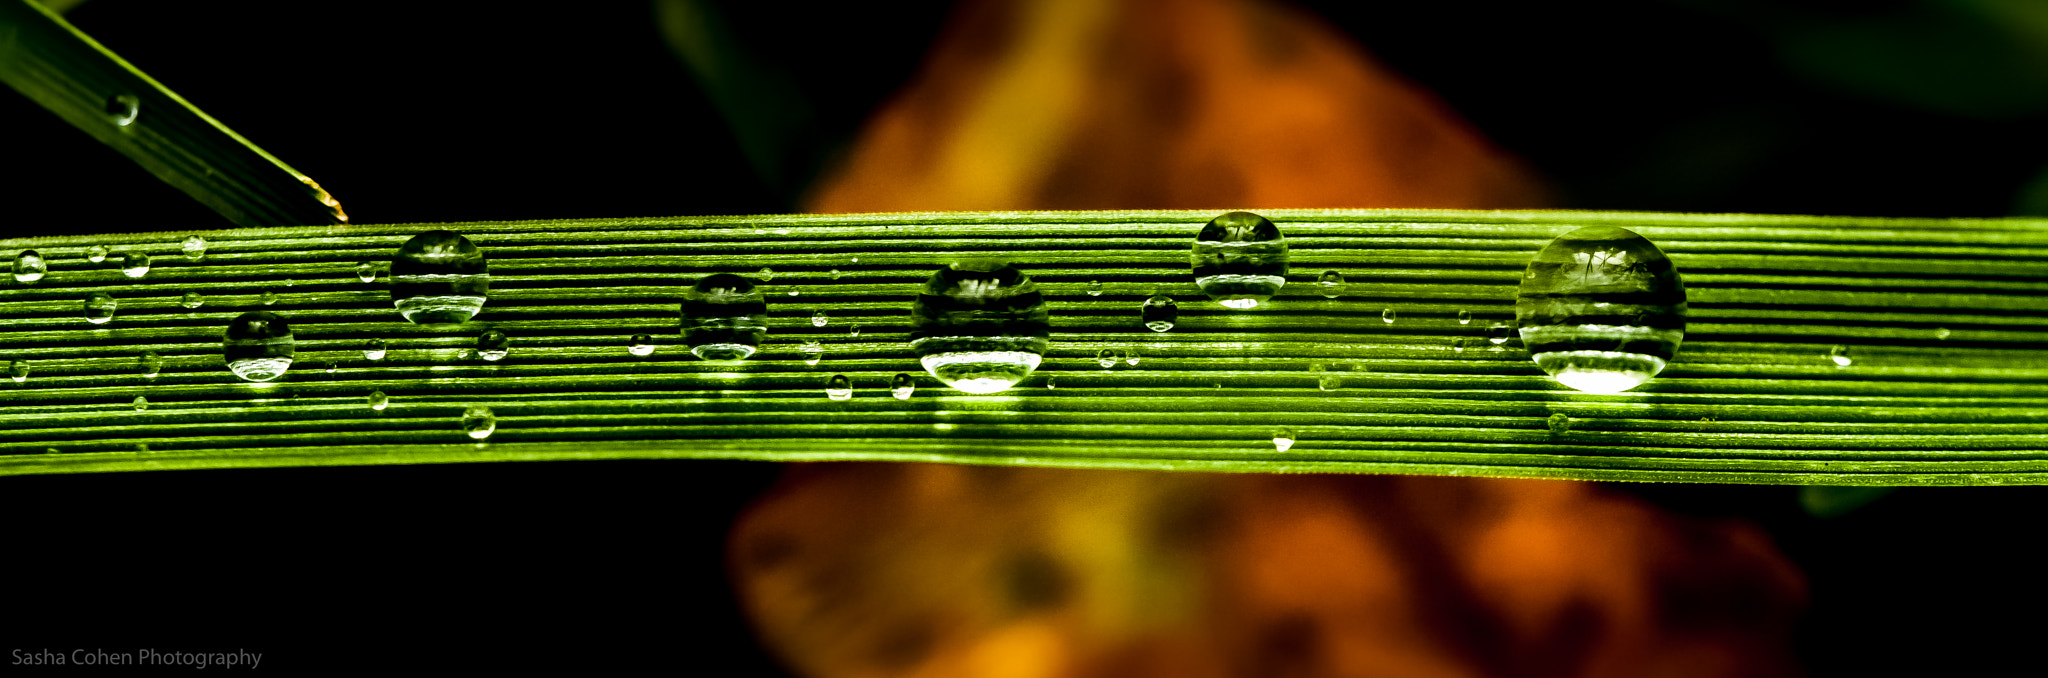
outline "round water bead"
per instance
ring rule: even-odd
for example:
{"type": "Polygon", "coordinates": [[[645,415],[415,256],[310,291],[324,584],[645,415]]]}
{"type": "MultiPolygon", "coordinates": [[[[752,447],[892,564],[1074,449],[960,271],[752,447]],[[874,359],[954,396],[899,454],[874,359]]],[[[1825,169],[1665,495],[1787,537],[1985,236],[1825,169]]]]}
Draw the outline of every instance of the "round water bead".
{"type": "Polygon", "coordinates": [[[109,248],[104,245],[95,244],[87,247],[84,251],[86,257],[89,262],[96,263],[103,263],[109,254],[109,248]]]}
{"type": "Polygon", "coordinates": [[[1123,360],[1123,355],[1121,350],[1113,348],[1105,348],[1099,350],[1097,356],[1098,364],[1104,369],[1110,369],[1114,367],[1123,360]]]}
{"type": "Polygon", "coordinates": [[[361,282],[368,283],[374,282],[377,276],[377,265],[371,262],[364,262],[359,264],[356,270],[356,275],[361,282]]]}
{"type": "Polygon", "coordinates": [[[815,327],[823,327],[827,325],[829,321],[829,316],[825,311],[819,310],[814,313],[810,320],[811,324],[815,327]]]}
{"type": "Polygon", "coordinates": [[[1294,433],[1291,429],[1283,427],[1275,430],[1272,436],[1272,440],[1277,452],[1287,452],[1295,443],[1295,437],[1294,433]]]}
{"type": "Polygon", "coordinates": [[[460,425],[466,434],[473,439],[481,441],[491,436],[495,432],[497,421],[495,415],[489,407],[479,406],[474,406],[466,409],[460,421],[460,425]]]}
{"type": "Polygon", "coordinates": [[[701,359],[715,361],[734,361],[746,359],[758,350],[767,332],[767,311],[763,293],[751,280],[734,274],[720,273],[700,279],[687,293],[681,305],[682,335],[692,353],[701,359]]]}
{"type": "Polygon", "coordinates": [[[950,386],[972,394],[1000,392],[1023,380],[1040,364],[1049,342],[1049,316],[1042,296],[1029,276],[1011,265],[987,261],[956,263],[934,273],[924,286],[912,310],[911,346],[928,372],[950,386]]]}
{"type": "Polygon", "coordinates": [[[1282,288],[1288,269],[1287,246],[1277,226],[1262,216],[1247,212],[1230,212],[1215,218],[1201,229],[1193,246],[1191,262],[1196,283],[1209,297],[1225,307],[1248,310],[1267,300],[1282,288]]]}
{"type": "Polygon", "coordinates": [[[1382,321],[1387,324],[1392,324],[1396,322],[1397,314],[1395,310],[1388,308],[1389,309],[1384,309],[1381,317],[1382,321]]]}
{"type": "Polygon", "coordinates": [[[1494,322],[1489,326],[1487,339],[1491,343],[1497,346],[1506,344],[1512,338],[1514,331],[1506,322],[1494,322]]]}
{"type": "Polygon", "coordinates": [[[1318,279],[1318,286],[1323,296],[1333,299],[1341,296],[1346,287],[1346,278],[1338,271],[1330,270],[1322,273],[1318,279]]]}
{"type": "Polygon", "coordinates": [[[196,260],[201,259],[205,256],[209,244],[204,237],[197,235],[187,237],[181,242],[181,250],[188,258],[196,260]]]}
{"type": "Polygon", "coordinates": [[[778,274],[769,267],[763,267],[756,272],[756,276],[762,283],[772,282],[778,274]]]}
{"type": "Polygon", "coordinates": [[[822,360],[822,356],[824,349],[820,341],[814,340],[807,340],[801,345],[800,350],[804,357],[804,361],[806,365],[813,366],[817,365],[822,360]]]}
{"type": "Polygon", "coordinates": [[[1537,365],[1562,384],[1590,393],[1618,393],[1639,385],[1657,375],[1675,355],[1683,335],[1687,307],[1684,286],[1671,261],[1650,241],[1631,231],[1608,226],[1588,226],[1568,233],[1551,242],[1531,260],[1521,284],[1516,306],[1517,331],[1537,365]]]}
{"type": "Polygon", "coordinates": [[[28,361],[23,359],[16,359],[11,361],[8,367],[8,375],[17,383],[23,383],[28,377],[31,369],[28,361]]]}
{"type": "Polygon", "coordinates": [[[386,357],[388,349],[388,345],[386,341],[380,338],[372,338],[364,342],[363,353],[365,358],[372,361],[382,360],[386,357]]]}
{"type": "Polygon", "coordinates": [[[146,351],[138,357],[138,367],[142,376],[146,378],[156,378],[161,372],[164,362],[160,355],[152,351],[146,351]]]}
{"type": "Polygon", "coordinates": [[[1838,367],[1848,367],[1854,362],[1849,353],[1849,348],[1844,345],[1835,345],[1830,350],[1827,357],[1838,367]]]}
{"type": "Polygon", "coordinates": [[[419,234],[403,244],[391,260],[392,299],[397,310],[408,320],[420,324],[459,323],[468,321],[479,312],[487,297],[489,280],[487,263],[481,251],[465,236],[446,230],[435,230],[419,234]]]}
{"type": "Polygon", "coordinates": [[[203,298],[197,292],[187,292],[181,298],[180,305],[188,309],[196,309],[203,305],[203,298]]]}
{"type": "Polygon", "coordinates": [[[40,280],[47,274],[47,262],[36,250],[24,250],[15,259],[12,266],[13,277],[17,282],[30,283],[40,280]]]}
{"type": "Polygon", "coordinates": [[[383,411],[388,405],[388,396],[381,391],[372,391],[367,397],[367,403],[370,408],[375,411],[383,411]]]}
{"type": "Polygon", "coordinates": [[[118,94],[109,97],[104,104],[105,112],[111,122],[117,126],[124,127],[131,125],[138,118],[140,101],[137,96],[130,94],[118,94]]]}
{"type": "Polygon", "coordinates": [[[628,352],[635,356],[646,356],[651,355],[654,351],[653,339],[650,334],[634,334],[629,341],[628,348],[628,352]]]}
{"type": "Polygon", "coordinates": [[[145,411],[149,407],[149,403],[145,397],[141,396],[137,396],[131,403],[132,408],[137,412],[145,411]]]}
{"type": "Polygon", "coordinates": [[[266,290],[259,295],[259,300],[261,304],[267,306],[274,305],[279,301],[279,297],[274,291],[266,290]]]}
{"type": "Polygon", "coordinates": [[[1555,435],[1562,435],[1570,431],[1572,423],[1571,417],[1564,413],[1553,413],[1546,419],[1546,425],[1550,432],[1555,435]]]}
{"type": "Polygon", "coordinates": [[[1457,313],[1457,322],[1461,325],[1468,325],[1472,319],[1472,314],[1467,310],[1459,310],[1457,313]]]}
{"type": "Polygon", "coordinates": [[[112,320],[119,304],[110,296],[103,293],[91,293],[83,303],[83,313],[86,320],[94,324],[104,324],[112,320]]]}
{"type": "Polygon", "coordinates": [[[1098,280],[1094,280],[1089,282],[1085,292],[1090,296],[1100,296],[1104,293],[1103,284],[1098,280]]]}
{"type": "Polygon", "coordinates": [[[489,329],[479,334],[477,339],[476,352],[479,357],[487,361],[497,361],[506,357],[509,353],[510,338],[502,331],[495,329],[489,329]]]}
{"type": "Polygon", "coordinates": [[[852,387],[849,378],[841,374],[832,376],[827,382],[826,391],[829,399],[837,401],[849,400],[852,396],[852,387]]]}
{"type": "Polygon", "coordinates": [[[284,374],[293,362],[294,342],[288,323],[282,316],[268,311],[253,311],[241,314],[231,321],[223,335],[224,356],[226,364],[233,373],[246,381],[261,382],[273,380],[284,374]]]}
{"type": "Polygon", "coordinates": [[[1130,366],[1138,366],[1141,360],[1137,347],[1134,347],[1124,352],[1125,361],[1130,366]]]}
{"type": "Polygon", "coordinates": [[[1177,305],[1173,299],[1165,295],[1154,295],[1146,300],[1141,308],[1141,320],[1146,327],[1155,332],[1167,332],[1175,326],[1179,313],[1177,305]]]}
{"type": "Polygon", "coordinates": [[[121,271],[129,278],[142,278],[149,272],[152,263],[151,259],[146,253],[134,252],[122,253],[120,260],[121,271]]]}
{"type": "Polygon", "coordinates": [[[891,385],[891,395],[899,400],[907,400],[913,395],[915,388],[914,378],[909,373],[899,373],[893,379],[891,385]]]}

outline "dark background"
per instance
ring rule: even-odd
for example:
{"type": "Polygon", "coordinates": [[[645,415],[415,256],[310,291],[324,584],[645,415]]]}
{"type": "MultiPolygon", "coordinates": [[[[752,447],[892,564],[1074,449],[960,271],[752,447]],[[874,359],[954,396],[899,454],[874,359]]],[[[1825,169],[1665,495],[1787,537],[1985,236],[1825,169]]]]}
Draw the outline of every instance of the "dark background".
{"type": "MultiPolygon", "coordinates": [[[[622,461],[176,472],[0,478],[0,574],[9,592],[0,607],[8,648],[144,647],[264,651],[266,670],[344,665],[385,670],[424,661],[450,669],[551,667],[598,673],[633,667],[725,675],[780,675],[748,633],[725,586],[721,550],[729,519],[775,476],[774,464],[622,461]]],[[[712,2],[753,74],[778,84],[778,115],[724,117],[745,92],[714,101],[663,43],[651,6],[635,1],[513,10],[509,4],[91,0],[66,15],[79,27],[211,114],[330,189],[358,224],[783,212],[881,100],[910,76],[944,16],[945,1],[783,9],[712,2]]],[[[2009,2],[1642,2],[1580,3],[1307,3],[1399,71],[1432,89],[1502,146],[1528,160],[1573,208],[1925,216],[2048,214],[2048,36],[2029,35],[2009,2]]],[[[1759,520],[1809,575],[1814,604],[1798,643],[1815,676],[1929,670],[1969,676],[2032,657],[2040,625],[2024,621],[2047,601],[2035,586],[2043,488],[1903,489],[1833,519],[1803,512],[1795,487],[1613,485],[1682,512],[1759,520]]],[[[225,228],[225,221],[17,95],[0,92],[0,129],[8,130],[0,178],[6,235],[225,228]]]]}

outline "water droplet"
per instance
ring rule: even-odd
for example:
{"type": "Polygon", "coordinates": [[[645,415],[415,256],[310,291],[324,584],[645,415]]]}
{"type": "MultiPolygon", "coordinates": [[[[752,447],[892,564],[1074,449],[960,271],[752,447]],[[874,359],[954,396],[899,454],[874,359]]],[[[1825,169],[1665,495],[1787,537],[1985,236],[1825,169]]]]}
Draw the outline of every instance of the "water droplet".
{"type": "Polygon", "coordinates": [[[926,370],[945,384],[968,393],[992,393],[1004,390],[1025,379],[1040,363],[1048,346],[1049,318],[1042,296],[1029,276],[1013,266],[987,261],[953,264],[934,273],[925,284],[912,308],[913,326],[910,343],[926,370]]]}
{"type": "Polygon", "coordinates": [[[1846,367],[1852,364],[1853,361],[1849,354],[1849,348],[1844,345],[1835,345],[1830,350],[1827,357],[1838,367],[1846,367]]]}
{"type": "Polygon", "coordinates": [[[370,408],[375,411],[384,411],[388,405],[388,396],[381,391],[373,391],[367,395],[367,403],[370,408]]]}
{"type": "Polygon", "coordinates": [[[365,341],[362,349],[364,357],[368,360],[375,361],[384,359],[387,355],[388,345],[386,341],[380,338],[372,338],[365,341]]]}
{"type": "Polygon", "coordinates": [[[1334,299],[1342,295],[1347,285],[1345,277],[1338,271],[1330,270],[1322,273],[1318,279],[1318,285],[1323,296],[1334,299]]]}
{"type": "Polygon", "coordinates": [[[1382,321],[1387,324],[1392,324],[1396,322],[1397,314],[1395,310],[1388,308],[1389,309],[1384,309],[1381,317],[1382,321]]]}
{"type": "Polygon", "coordinates": [[[1202,228],[1193,246],[1191,261],[1196,283],[1209,297],[1226,308],[1251,309],[1276,294],[1284,284],[1288,266],[1287,246],[1277,226],[1262,216],[1247,212],[1230,212],[1215,218],[1202,228]]]}
{"type": "Polygon", "coordinates": [[[479,312],[487,297],[489,279],[487,262],[481,251],[465,236],[446,230],[435,230],[419,234],[403,244],[391,260],[392,298],[397,309],[407,320],[420,324],[453,323],[467,322],[479,312]]]}
{"type": "Polygon", "coordinates": [[[763,267],[756,272],[756,278],[764,283],[772,282],[778,274],[769,267],[763,267]]]}
{"type": "Polygon", "coordinates": [[[832,279],[837,280],[843,278],[843,273],[839,269],[835,268],[829,271],[829,274],[832,279]]]}
{"type": "Polygon", "coordinates": [[[188,309],[195,309],[200,307],[204,304],[202,296],[195,292],[186,292],[182,297],[180,303],[181,306],[188,309]]]}
{"type": "Polygon", "coordinates": [[[83,304],[83,311],[85,319],[89,322],[95,324],[104,324],[112,320],[116,312],[118,304],[111,296],[103,293],[92,293],[85,300],[83,304]]]}
{"type": "Polygon", "coordinates": [[[1343,380],[1341,376],[1332,374],[1323,377],[1318,380],[1319,389],[1323,391],[1333,391],[1343,388],[1343,380]]]}
{"type": "Polygon", "coordinates": [[[15,259],[12,266],[13,277],[17,282],[30,283],[40,280],[47,274],[47,262],[36,250],[24,250],[15,259]]]}
{"type": "Polygon", "coordinates": [[[141,396],[137,396],[131,403],[132,407],[136,412],[140,412],[144,411],[149,407],[149,403],[145,397],[141,396]]]}
{"type": "Polygon", "coordinates": [[[1124,352],[1126,363],[1131,366],[1137,366],[1141,359],[1137,348],[1134,347],[1124,352]]]}
{"type": "Polygon", "coordinates": [[[140,99],[133,94],[117,94],[109,97],[105,103],[105,112],[111,122],[120,127],[126,127],[132,124],[139,115],[140,99]]]}
{"type": "Polygon", "coordinates": [[[823,327],[827,325],[829,321],[828,315],[824,310],[819,310],[814,313],[810,320],[811,324],[815,327],[823,327]]]}
{"type": "Polygon", "coordinates": [[[1097,360],[1100,365],[1103,369],[1110,369],[1114,367],[1123,360],[1122,352],[1118,349],[1112,348],[1105,348],[1098,351],[1097,360]]]}
{"type": "Polygon", "coordinates": [[[635,356],[646,356],[651,355],[654,351],[653,339],[650,334],[634,334],[629,341],[628,349],[629,353],[635,356]]]}
{"type": "Polygon", "coordinates": [[[1937,340],[1944,340],[1949,338],[1952,334],[1951,330],[1945,328],[1936,328],[1934,335],[1937,340]]]}
{"type": "Polygon", "coordinates": [[[858,338],[861,333],[861,326],[857,324],[849,325],[849,337],[858,338]]]}
{"type": "Polygon", "coordinates": [[[120,260],[120,267],[124,275],[131,278],[142,278],[149,272],[152,263],[150,258],[146,253],[134,252],[122,253],[120,260]]]}
{"type": "MultiPolygon", "coordinates": [[[[766,304],[762,292],[751,280],[734,274],[720,273],[700,279],[687,293],[681,306],[682,334],[692,353],[701,359],[713,361],[734,361],[746,359],[757,351],[767,332],[766,304]]],[[[761,271],[771,277],[773,272],[765,268],[761,271]]]]}
{"type": "Polygon", "coordinates": [[[9,376],[17,383],[23,383],[28,378],[31,368],[29,362],[23,359],[15,359],[10,362],[8,370],[9,376]]]}
{"type": "Polygon", "coordinates": [[[849,400],[852,396],[852,386],[849,378],[842,374],[835,375],[828,379],[826,387],[826,392],[829,399],[837,401],[849,400]]]}
{"type": "Polygon", "coordinates": [[[1517,331],[1537,365],[1562,384],[1588,393],[1619,393],[1642,384],[1657,375],[1676,354],[1685,329],[1686,293],[1680,277],[1669,259],[1650,241],[1628,230],[1607,226],[1589,226],[1569,232],[1550,243],[1531,260],[1519,289],[1516,310],[1517,331]]]}
{"type": "Polygon", "coordinates": [[[293,362],[294,340],[287,322],[281,315],[266,311],[250,311],[237,316],[228,326],[223,336],[224,356],[227,365],[234,374],[247,381],[262,382],[273,380],[284,374],[293,362]]]}
{"type": "Polygon", "coordinates": [[[109,254],[109,248],[104,245],[95,244],[88,247],[84,250],[87,261],[94,263],[100,263],[104,262],[109,254]]]}
{"type": "Polygon", "coordinates": [[[497,423],[496,417],[489,407],[474,406],[466,409],[462,416],[460,423],[461,427],[470,438],[481,441],[489,437],[494,433],[497,423]]]}
{"type": "Polygon", "coordinates": [[[279,297],[274,291],[266,290],[259,295],[259,301],[262,305],[269,306],[274,305],[279,301],[279,297]]]}
{"type": "Polygon", "coordinates": [[[361,282],[370,283],[375,281],[378,273],[378,268],[374,262],[364,262],[359,264],[356,270],[356,275],[361,282]]]}
{"type": "Polygon", "coordinates": [[[812,366],[816,366],[821,362],[824,349],[821,343],[816,340],[805,340],[800,347],[800,351],[804,356],[803,362],[807,365],[812,366]]]}
{"type": "Polygon", "coordinates": [[[1295,443],[1295,437],[1294,433],[1290,428],[1277,428],[1272,435],[1272,440],[1277,452],[1287,452],[1295,443]]]}
{"type": "Polygon", "coordinates": [[[204,237],[197,235],[192,235],[183,240],[181,244],[181,250],[189,259],[198,260],[204,258],[209,244],[204,237]]]}
{"type": "Polygon", "coordinates": [[[503,359],[509,354],[510,342],[509,337],[502,331],[495,329],[488,329],[478,335],[475,351],[478,357],[487,361],[497,361],[503,359]]]}
{"type": "Polygon", "coordinates": [[[138,356],[138,367],[142,376],[146,378],[154,378],[160,375],[164,362],[160,355],[152,351],[148,351],[138,356]]]}
{"type": "Polygon", "coordinates": [[[1146,300],[1141,308],[1141,320],[1146,327],[1155,332],[1166,332],[1175,327],[1179,313],[1177,305],[1173,299],[1165,295],[1154,295],[1146,300]]]}
{"type": "Polygon", "coordinates": [[[1566,433],[1570,430],[1572,423],[1571,417],[1564,413],[1552,413],[1546,421],[1548,430],[1554,435],[1562,435],[1566,433]]]}
{"type": "Polygon", "coordinates": [[[907,400],[913,395],[915,388],[915,380],[909,373],[899,373],[892,379],[891,388],[891,395],[898,400],[907,400]]]}
{"type": "Polygon", "coordinates": [[[787,296],[799,296],[801,290],[795,286],[790,286],[786,291],[787,296]]]}
{"type": "Polygon", "coordinates": [[[1469,325],[1472,319],[1472,314],[1467,310],[1459,310],[1457,313],[1457,322],[1461,325],[1469,325]]]}
{"type": "Polygon", "coordinates": [[[1058,375],[1051,375],[1047,377],[1046,386],[1048,390],[1053,390],[1057,389],[1058,375]]]}
{"type": "Polygon", "coordinates": [[[1461,352],[1466,348],[1467,340],[1464,338],[1453,338],[1451,345],[1455,353],[1456,352],[1461,352]]]}
{"type": "Polygon", "coordinates": [[[1497,346],[1506,344],[1511,338],[1513,331],[1506,322],[1496,322],[1490,324],[1488,332],[1488,341],[1497,346]]]}
{"type": "Polygon", "coordinates": [[[1086,291],[1089,296],[1101,296],[1103,293],[1103,285],[1099,280],[1089,281],[1086,291]]]}
{"type": "Polygon", "coordinates": [[[338,372],[338,364],[331,361],[323,361],[322,363],[324,371],[329,374],[333,374],[338,372]]]}

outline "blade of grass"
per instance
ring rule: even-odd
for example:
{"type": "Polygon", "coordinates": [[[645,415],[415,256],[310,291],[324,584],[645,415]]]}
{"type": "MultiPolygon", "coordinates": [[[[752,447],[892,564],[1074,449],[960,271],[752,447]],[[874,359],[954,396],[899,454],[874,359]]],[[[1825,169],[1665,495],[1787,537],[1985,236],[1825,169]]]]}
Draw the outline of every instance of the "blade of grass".
{"type": "Polygon", "coordinates": [[[2044,483],[2048,468],[2048,222],[1580,212],[1274,211],[1293,253],[1290,283],[1268,307],[1234,312],[1203,300],[1188,271],[1188,245],[1210,212],[971,213],[773,216],[484,223],[454,225],[486,251],[493,279],[483,315],[463,327],[415,327],[393,312],[387,280],[359,281],[357,263],[384,260],[423,224],[215,231],[203,260],[176,254],[185,233],[9,240],[0,251],[35,248],[51,261],[47,279],[0,289],[0,361],[28,360],[25,382],[0,381],[0,474],[241,467],[628,458],[842,459],[1261,472],[1363,472],[1655,481],[1881,485],[2044,483]],[[1649,384],[1618,396],[1577,393],[1548,380],[1516,342],[1487,342],[1490,324],[1510,321],[1525,262],[1555,235],[1595,222],[1624,226],[1655,240],[1680,268],[1691,294],[1690,327],[1676,362],[1649,384]],[[907,346],[910,302],[933,269],[965,255],[1007,258],[1038,280],[1053,314],[1052,349],[1034,376],[1006,393],[967,396],[926,377],[907,346]],[[731,367],[694,359],[677,338],[677,300],[695,279],[716,272],[752,273],[771,266],[769,341],[754,358],[731,367]],[[223,366],[219,336],[230,317],[257,308],[287,315],[297,336],[298,361],[281,384],[241,384],[223,366]],[[93,243],[153,254],[157,265],[140,281],[81,255],[93,243]],[[1140,326],[1139,304],[1157,291],[1180,300],[1180,325],[1161,335],[1140,326]],[[512,335],[512,356],[495,364],[459,356],[485,327],[512,335]],[[471,405],[491,406],[500,420],[487,444],[473,444],[457,423],[471,405]],[[120,314],[105,326],[85,322],[80,303],[92,291],[116,297],[120,314]],[[1325,299],[1314,281],[1327,269],[1350,279],[1339,299],[1325,299]],[[833,402],[822,391],[832,374],[851,377],[856,397],[833,402]],[[896,373],[916,375],[918,392],[899,402],[886,391],[896,373]],[[1098,350],[1136,350],[1141,363],[1102,369],[1098,350]],[[144,377],[136,362],[146,350],[163,356],[161,375],[144,377]],[[656,335],[654,356],[628,354],[629,336],[656,335]],[[388,357],[372,361],[360,349],[371,338],[389,341],[388,357]],[[376,412],[363,400],[373,390],[390,395],[389,408],[376,412]],[[804,341],[824,346],[822,362],[805,364],[804,341]],[[1284,427],[1297,441],[1283,452],[1270,439],[1284,427]],[[1854,360],[1844,368],[1829,357],[1838,344],[1854,360]],[[205,299],[196,310],[179,305],[188,291],[205,299]]]}

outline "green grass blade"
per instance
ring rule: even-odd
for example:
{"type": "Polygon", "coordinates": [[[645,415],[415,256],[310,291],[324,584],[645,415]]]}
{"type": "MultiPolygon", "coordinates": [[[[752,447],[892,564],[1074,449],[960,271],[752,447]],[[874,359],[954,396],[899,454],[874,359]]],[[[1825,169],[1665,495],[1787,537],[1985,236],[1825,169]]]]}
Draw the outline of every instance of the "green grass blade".
{"type": "Polygon", "coordinates": [[[489,256],[493,290],[482,317],[463,327],[415,327],[393,312],[387,279],[359,281],[358,263],[383,260],[426,225],[303,227],[213,232],[203,260],[177,253],[184,233],[7,240],[0,253],[35,248],[52,261],[48,278],[0,290],[0,361],[28,360],[26,381],[0,380],[0,474],[169,469],[567,459],[693,458],[882,460],[1258,472],[1362,472],[1654,481],[1883,485],[2043,483],[2048,470],[2048,222],[1619,213],[1274,210],[1293,252],[1290,283],[1268,308],[1234,312],[1203,300],[1188,272],[1188,245],[1212,212],[973,213],[775,216],[458,224],[489,256]],[[1512,320],[1516,286],[1527,260],[1554,236],[1593,222],[1624,226],[1654,240],[1680,268],[1691,295],[1690,325],[1679,357],[1660,377],[1628,394],[1589,396],[1552,383],[1517,345],[1486,342],[1488,325],[1512,320]],[[935,268],[964,255],[1007,258],[1033,276],[1047,295],[1054,323],[1052,348],[1039,372],[1011,392],[962,395],[923,375],[906,344],[910,301],[935,268]],[[697,361],[678,343],[677,301],[693,280],[713,272],[747,273],[772,266],[770,343],[738,368],[697,361]],[[298,364],[275,386],[241,384],[223,366],[219,336],[228,318],[257,308],[287,315],[298,339],[298,364]],[[81,258],[88,244],[150,252],[156,265],[142,280],[81,258]],[[1139,325],[1139,304],[1156,290],[1181,301],[1180,326],[1158,335],[1139,325]],[[460,357],[487,326],[513,336],[513,355],[498,364],[460,357]],[[469,405],[493,407],[499,428],[486,444],[474,444],[457,425],[469,405]],[[88,325],[80,302],[95,290],[120,301],[113,323],[88,325]],[[1142,362],[1104,370],[1095,359],[1102,348],[1136,349],[1142,362]],[[1341,298],[1324,299],[1314,282],[1327,269],[1350,279],[1341,298]],[[901,402],[886,391],[896,373],[918,376],[917,394],[901,402]],[[835,373],[852,378],[855,397],[832,402],[823,387],[835,373]],[[145,350],[165,358],[161,375],[145,378],[135,365],[145,350]],[[629,355],[628,336],[657,336],[652,357],[629,355]],[[391,343],[385,360],[366,360],[360,346],[373,337],[391,343]],[[1270,440],[1276,428],[1292,429],[1298,442],[1281,453],[1270,440]],[[373,412],[363,400],[374,389],[390,395],[390,408],[373,412]],[[800,344],[822,343],[823,361],[807,366],[800,344]],[[1845,345],[1854,363],[1841,368],[1828,355],[1845,345]],[[194,310],[178,303],[190,291],[206,301],[194,310]],[[1568,415],[1568,431],[1546,425],[1552,414],[1568,415]]]}

